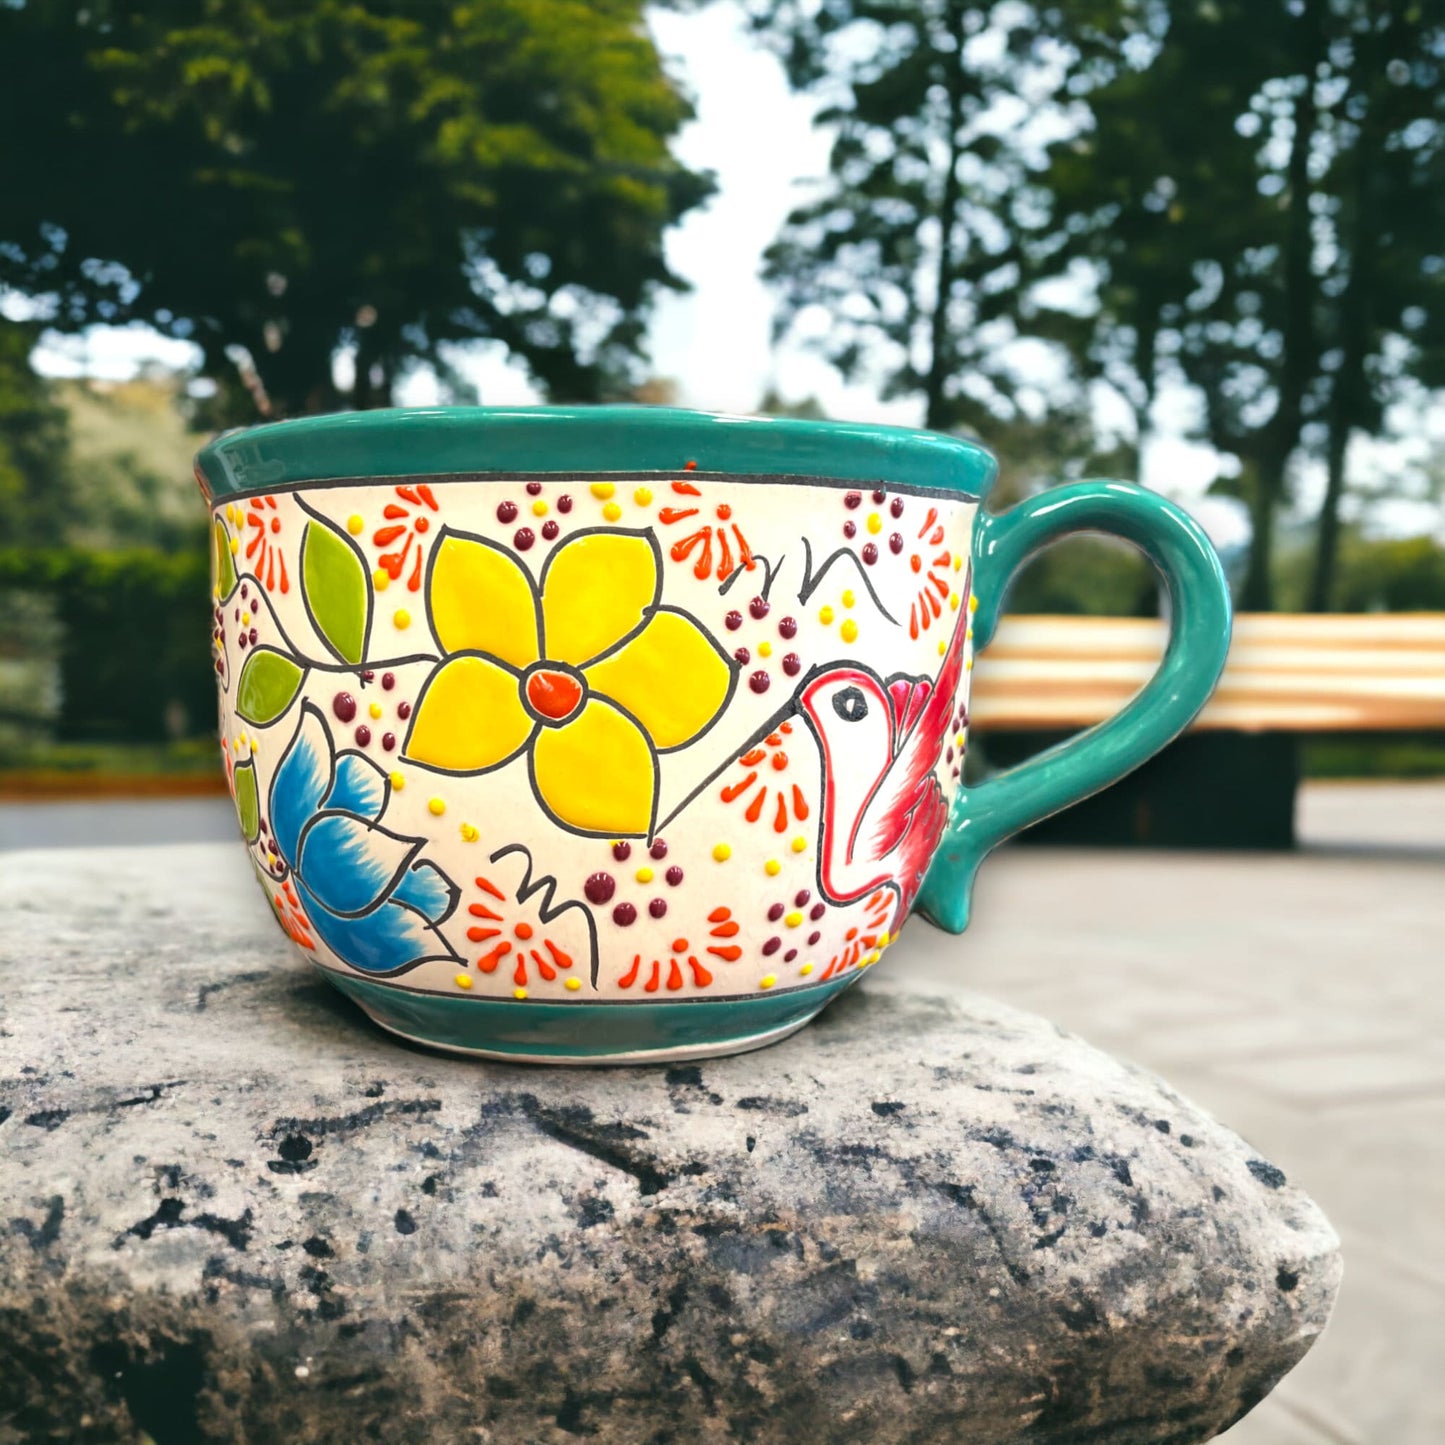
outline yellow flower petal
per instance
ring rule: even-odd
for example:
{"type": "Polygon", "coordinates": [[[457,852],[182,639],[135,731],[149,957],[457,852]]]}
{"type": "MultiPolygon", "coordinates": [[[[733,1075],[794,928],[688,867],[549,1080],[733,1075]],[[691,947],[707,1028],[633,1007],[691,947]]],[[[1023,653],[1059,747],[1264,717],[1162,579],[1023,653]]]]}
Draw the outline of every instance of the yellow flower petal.
{"type": "Polygon", "coordinates": [[[609,836],[644,835],[650,830],[657,793],[657,763],[642,731],[606,699],[591,696],[576,719],[558,728],[543,727],[532,749],[532,776],[538,795],[556,820],[575,831],[609,836]]]}
{"type": "Polygon", "coordinates": [[[666,608],[657,610],[640,632],[609,656],[583,670],[591,690],[612,699],[636,717],[661,751],[677,747],[693,738],[714,719],[728,697],[733,671],[724,655],[689,617],[666,608]]]}
{"type": "Polygon", "coordinates": [[[530,579],[514,558],[493,543],[450,531],[437,543],[428,580],[428,602],[433,631],[446,652],[485,651],[522,669],[539,659],[537,603],[530,579]]]}
{"type": "Polygon", "coordinates": [[[656,605],[661,580],[654,543],[642,533],[604,532],[583,533],[555,551],[547,563],[542,582],[545,652],[547,659],[577,665],[592,660],[638,626],[646,612],[656,605]]]}
{"type": "Polygon", "coordinates": [[[418,701],[403,753],[408,760],[449,772],[472,773],[492,769],[514,756],[528,741],[535,724],[520,702],[518,679],[510,670],[485,657],[465,655],[448,660],[430,676],[418,701]]]}

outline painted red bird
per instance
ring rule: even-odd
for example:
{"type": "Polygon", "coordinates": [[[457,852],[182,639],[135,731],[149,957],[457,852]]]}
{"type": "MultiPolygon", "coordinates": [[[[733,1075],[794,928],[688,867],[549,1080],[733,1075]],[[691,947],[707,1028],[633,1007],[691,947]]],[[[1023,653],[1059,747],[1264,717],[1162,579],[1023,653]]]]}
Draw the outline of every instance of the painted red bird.
{"type": "Polygon", "coordinates": [[[885,681],[858,664],[830,669],[807,680],[798,695],[799,708],[817,737],[824,756],[825,780],[819,884],[829,900],[837,905],[853,902],[894,878],[902,893],[900,912],[906,912],[919,888],[946,822],[948,806],[935,772],[950,728],[966,650],[967,610],[960,617],[936,683],[930,678],[899,675],[885,681]]]}

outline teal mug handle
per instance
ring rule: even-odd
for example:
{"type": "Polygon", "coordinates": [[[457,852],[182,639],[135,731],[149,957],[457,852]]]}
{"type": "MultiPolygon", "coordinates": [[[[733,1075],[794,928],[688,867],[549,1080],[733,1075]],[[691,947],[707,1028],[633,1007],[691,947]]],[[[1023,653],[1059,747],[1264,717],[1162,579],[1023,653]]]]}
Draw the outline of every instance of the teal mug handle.
{"type": "Polygon", "coordinates": [[[1033,553],[1068,534],[1090,531],[1116,536],[1138,546],[1159,571],[1170,601],[1170,635],[1162,663],[1146,687],[1114,717],[989,780],[959,788],[944,836],[919,893],[918,909],[939,927],[958,934],[967,927],[974,876],[984,857],[1010,835],[1100,790],[1137,767],[1181,733],[1209,698],[1224,665],[1232,628],[1229,590],[1219,561],[1203,530],[1187,513],[1155,493],[1118,481],[1086,481],[1053,488],[1000,514],[978,512],[973,541],[973,587],[979,604],[973,618],[975,653],[982,650],[992,638],[1007,590],[1016,572],[1033,553]]]}

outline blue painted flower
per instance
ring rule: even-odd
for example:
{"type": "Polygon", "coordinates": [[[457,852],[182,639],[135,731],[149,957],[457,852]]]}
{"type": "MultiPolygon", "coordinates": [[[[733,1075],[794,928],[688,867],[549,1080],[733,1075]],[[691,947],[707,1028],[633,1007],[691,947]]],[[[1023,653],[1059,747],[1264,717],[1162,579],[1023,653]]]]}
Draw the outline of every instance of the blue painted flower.
{"type": "Polygon", "coordinates": [[[332,951],[355,968],[373,974],[399,974],[429,959],[457,957],[435,929],[454,911],[461,890],[433,864],[417,857],[426,839],[400,836],[378,824],[391,792],[388,776],[359,751],[336,752],[325,719],[314,704],[304,703],[298,728],[276,771],[270,791],[270,825],[275,851],[290,869],[313,928],[332,951]]]}

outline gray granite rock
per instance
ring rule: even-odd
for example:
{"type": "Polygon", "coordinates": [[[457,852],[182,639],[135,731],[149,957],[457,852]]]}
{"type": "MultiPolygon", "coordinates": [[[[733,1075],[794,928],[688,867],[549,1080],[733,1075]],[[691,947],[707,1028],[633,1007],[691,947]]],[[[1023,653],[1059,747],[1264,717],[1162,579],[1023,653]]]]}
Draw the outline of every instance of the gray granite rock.
{"type": "Polygon", "coordinates": [[[1162,1085],[1037,1019],[976,997],[915,997],[869,981],[788,1042],[759,1054],[667,1069],[573,1072],[478,1064],[425,1053],[383,1035],[289,954],[247,879],[239,848],[8,854],[0,901],[0,1441],[483,1441],[1190,1442],[1206,1440],[1258,1401],[1308,1348],[1327,1318],[1340,1274],[1335,1235],[1311,1201],[1238,1138],[1162,1085]]]}

